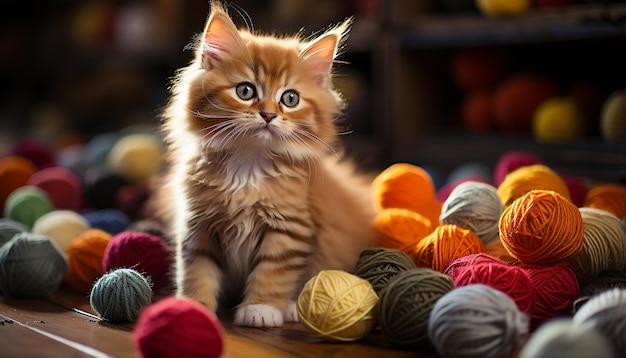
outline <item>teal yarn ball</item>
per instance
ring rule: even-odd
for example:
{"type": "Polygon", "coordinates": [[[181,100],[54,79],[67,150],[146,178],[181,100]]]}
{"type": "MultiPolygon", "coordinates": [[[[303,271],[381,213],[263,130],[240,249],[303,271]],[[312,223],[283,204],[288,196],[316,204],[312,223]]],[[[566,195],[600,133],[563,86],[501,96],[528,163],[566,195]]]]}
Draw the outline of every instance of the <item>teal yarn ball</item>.
{"type": "Polygon", "coordinates": [[[392,344],[403,347],[416,348],[430,348],[428,333],[428,324],[431,311],[438,300],[455,288],[452,279],[448,276],[434,270],[425,268],[418,268],[403,272],[394,277],[381,292],[378,307],[379,323],[383,334],[392,344]]]}
{"type": "Polygon", "coordinates": [[[429,338],[433,346],[441,357],[477,357],[506,358],[511,357],[523,343],[529,332],[529,317],[519,309],[514,301],[505,294],[489,286],[481,284],[473,284],[452,290],[437,301],[431,312],[428,327],[429,338]]]}
{"type": "Polygon", "coordinates": [[[603,292],[593,297],[577,311],[573,318],[573,324],[578,327],[587,328],[591,327],[607,338],[613,349],[614,354],[618,357],[626,357],[626,289],[615,288],[610,290],[603,292]]]}
{"type": "Polygon", "coordinates": [[[6,218],[0,218],[0,247],[6,243],[13,238],[16,234],[28,231],[28,228],[22,224],[6,218]]]}
{"type": "Polygon", "coordinates": [[[0,248],[0,290],[6,297],[39,298],[48,296],[59,288],[67,273],[67,262],[57,246],[46,236],[23,232],[17,234],[0,248]]]}
{"type": "Polygon", "coordinates": [[[611,346],[605,337],[596,330],[591,327],[581,327],[575,326],[569,318],[553,319],[547,322],[534,332],[519,354],[519,358],[585,358],[589,357],[616,358],[611,346]]]}
{"type": "Polygon", "coordinates": [[[120,268],[107,273],[100,277],[93,285],[90,295],[90,304],[94,311],[98,313],[103,320],[115,323],[120,323],[135,322],[139,317],[142,308],[151,303],[152,297],[152,289],[148,280],[141,274],[135,270],[127,268],[120,268]]]}
{"type": "Polygon", "coordinates": [[[355,266],[354,275],[362,278],[368,281],[372,286],[377,295],[378,295],[391,279],[400,273],[406,271],[417,268],[409,256],[403,252],[398,250],[387,248],[372,248],[364,250],[361,254],[355,266]]]}
{"type": "Polygon", "coordinates": [[[5,217],[18,222],[29,228],[32,228],[33,224],[43,215],[52,211],[53,207],[47,193],[38,187],[30,186],[24,186],[17,189],[10,194],[5,203],[4,212],[5,217]]]}

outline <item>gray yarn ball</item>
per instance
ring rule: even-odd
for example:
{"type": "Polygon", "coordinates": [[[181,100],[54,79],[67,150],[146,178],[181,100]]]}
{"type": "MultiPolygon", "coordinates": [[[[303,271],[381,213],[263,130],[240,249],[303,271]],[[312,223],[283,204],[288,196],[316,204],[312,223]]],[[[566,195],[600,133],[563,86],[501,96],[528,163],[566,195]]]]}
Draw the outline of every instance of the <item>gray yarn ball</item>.
{"type": "Polygon", "coordinates": [[[473,284],[454,289],[445,295],[437,301],[431,312],[428,327],[430,341],[441,357],[509,358],[521,346],[529,331],[529,317],[519,309],[514,301],[502,292],[483,284],[473,284]]]}
{"type": "Polygon", "coordinates": [[[58,248],[49,237],[27,232],[17,234],[0,248],[0,292],[9,297],[38,298],[45,297],[56,291],[62,283],[67,273],[68,267],[66,260],[58,248]]]}
{"type": "Polygon", "coordinates": [[[591,327],[579,327],[574,325],[571,320],[563,318],[549,321],[540,327],[531,337],[525,345],[520,353],[519,358],[585,358],[590,357],[615,358],[612,348],[606,338],[597,331],[591,327]]]}
{"type": "Polygon", "coordinates": [[[152,290],[149,281],[141,274],[135,270],[127,268],[120,268],[107,273],[100,277],[93,285],[90,295],[90,305],[101,317],[104,320],[117,323],[135,322],[139,317],[142,308],[151,303],[152,297],[152,290]]]}
{"type": "Polygon", "coordinates": [[[617,357],[626,357],[626,289],[613,288],[615,289],[608,290],[593,297],[577,311],[573,318],[573,322],[575,326],[584,327],[592,327],[607,338],[613,348],[614,352],[617,357]]]}
{"type": "Polygon", "coordinates": [[[27,227],[22,224],[7,218],[0,218],[0,247],[6,243],[13,238],[16,234],[29,231],[27,227]]]}

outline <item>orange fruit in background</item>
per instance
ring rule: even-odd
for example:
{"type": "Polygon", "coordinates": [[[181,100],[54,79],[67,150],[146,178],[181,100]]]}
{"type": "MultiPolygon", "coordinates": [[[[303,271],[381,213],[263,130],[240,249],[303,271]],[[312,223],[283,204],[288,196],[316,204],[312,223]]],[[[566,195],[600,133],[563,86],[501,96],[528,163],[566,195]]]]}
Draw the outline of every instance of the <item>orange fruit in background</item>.
{"type": "Polygon", "coordinates": [[[490,91],[484,90],[477,90],[467,94],[463,100],[461,111],[462,121],[465,127],[466,128],[473,132],[486,132],[494,127],[494,121],[492,101],[492,96],[490,91]]]}
{"type": "Polygon", "coordinates": [[[547,99],[558,95],[560,91],[558,85],[554,81],[547,77],[536,73],[517,73],[504,80],[496,89],[493,96],[493,101],[494,119],[498,128],[507,131],[518,131],[529,132],[532,124],[534,113],[537,107],[547,99]]]}

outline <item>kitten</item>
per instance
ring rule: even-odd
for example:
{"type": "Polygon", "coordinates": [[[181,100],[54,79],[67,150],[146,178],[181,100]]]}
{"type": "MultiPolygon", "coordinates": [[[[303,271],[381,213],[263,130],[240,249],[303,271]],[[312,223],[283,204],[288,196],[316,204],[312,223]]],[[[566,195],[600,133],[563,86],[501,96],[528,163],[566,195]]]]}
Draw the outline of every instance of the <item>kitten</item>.
{"type": "Polygon", "coordinates": [[[210,14],[203,33],[198,39],[195,58],[189,66],[180,71],[172,89],[172,98],[164,113],[164,127],[171,165],[166,185],[162,190],[161,197],[168,195],[165,211],[171,213],[171,229],[175,242],[175,275],[177,295],[194,298],[212,310],[234,308],[234,325],[271,327],[298,320],[295,301],[305,281],[323,269],[352,270],[361,251],[374,245],[376,238],[372,225],[374,213],[367,179],[356,174],[351,165],[340,160],[334,148],[338,136],[337,120],[342,108],[342,99],[333,89],[331,74],[332,64],[350,26],[348,20],[314,39],[306,41],[296,37],[279,37],[238,30],[220,3],[212,0],[210,14]]]}

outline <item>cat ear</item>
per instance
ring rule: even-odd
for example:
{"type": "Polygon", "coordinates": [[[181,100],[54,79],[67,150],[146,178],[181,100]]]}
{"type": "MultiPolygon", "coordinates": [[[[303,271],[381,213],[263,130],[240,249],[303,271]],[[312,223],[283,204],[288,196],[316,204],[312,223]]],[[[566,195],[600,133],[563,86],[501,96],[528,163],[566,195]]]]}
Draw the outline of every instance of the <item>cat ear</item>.
{"type": "Polygon", "coordinates": [[[201,41],[201,46],[200,48],[203,68],[209,70],[213,68],[226,58],[230,56],[239,49],[243,49],[246,46],[241,37],[236,27],[224,9],[217,2],[211,1],[211,14],[207,22],[201,41]]]}
{"type": "Polygon", "coordinates": [[[306,43],[304,47],[300,52],[300,56],[306,63],[310,65],[317,83],[324,88],[330,86],[330,80],[332,65],[338,53],[341,46],[347,37],[352,21],[352,19],[348,19],[341,24],[323,34],[310,42],[306,43]]]}

